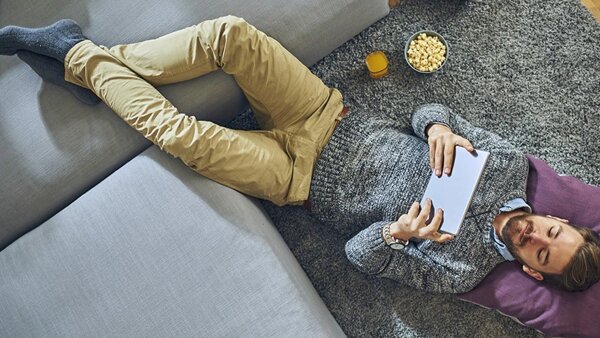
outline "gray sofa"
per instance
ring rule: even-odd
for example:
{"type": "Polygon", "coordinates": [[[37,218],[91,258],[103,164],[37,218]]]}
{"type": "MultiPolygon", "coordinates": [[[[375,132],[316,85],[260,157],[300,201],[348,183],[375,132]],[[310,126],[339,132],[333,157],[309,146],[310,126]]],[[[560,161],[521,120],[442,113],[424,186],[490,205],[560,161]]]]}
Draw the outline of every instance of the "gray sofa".
{"type": "MultiPolygon", "coordinates": [[[[257,201],[202,177],[151,144],[125,124],[104,104],[91,107],[79,103],[63,89],[46,83],[16,57],[0,56],[0,281],[0,337],[44,336],[61,337],[108,336],[341,336],[345,335],[257,201]]],[[[44,26],[63,17],[78,20],[87,36],[96,42],[108,46],[153,38],[207,19],[229,14],[240,16],[278,40],[304,63],[309,66],[389,12],[388,0],[310,0],[282,2],[273,0],[230,1],[226,2],[174,0],[168,2],[132,0],[78,1],[54,0],[37,3],[9,0],[0,2],[0,25],[44,26]]],[[[248,105],[232,78],[220,71],[198,79],[158,89],[182,111],[223,125],[248,105]]]]}

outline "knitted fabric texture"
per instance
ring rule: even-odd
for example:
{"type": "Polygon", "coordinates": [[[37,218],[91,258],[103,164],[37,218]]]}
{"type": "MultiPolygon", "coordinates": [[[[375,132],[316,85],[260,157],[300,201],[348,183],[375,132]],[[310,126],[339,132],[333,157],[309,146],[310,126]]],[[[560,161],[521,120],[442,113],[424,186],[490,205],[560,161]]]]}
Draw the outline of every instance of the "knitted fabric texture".
{"type": "Polygon", "coordinates": [[[0,55],[12,55],[16,53],[20,50],[25,50],[53,58],[62,63],[69,50],[77,43],[85,39],[79,26],[76,22],[70,19],[64,19],[58,21],[51,25],[39,28],[31,28],[15,26],[7,26],[0,29],[0,55]]]}
{"type": "MultiPolygon", "coordinates": [[[[541,158],[560,173],[575,176],[590,184],[600,185],[600,101],[597,94],[600,90],[600,43],[600,26],[579,0],[467,1],[403,0],[389,15],[362,32],[310,68],[326,85],[339,89],[351,111],[346,119],[363,112],[371,117],[388,115],[400,121],[410,134],[410,116],[420,105],[431,102],[443,103],[475,125],[499,134],[525,153],[541,158]],[[425,75],[414,72],[403,59],[405,41],[415,32],[424,29],[433,30],[443,35],[450,45],[450,55],[444,68],[435,74],[425,75]],[[384,50],[390,62],[388,76],[376,80],[370,79],[363,58],[374,50],[384,50]]],[[[389,279],[361,273],[348,261],[344,249],[347,240],[334,228],[320,222],[300,206],[279,207],[263,200],[262,205],[309,277],[319,294],[346,334],[351,337],[544,337],[539,332],[495,311],[460,300],[453,295],[420,291],[389,279]]],[[[251,115],[243,114],[232,125],[249,129],[258,128],[251,115]]]]}
{"type": "Polygon", "coordinates": [[[321,154],[314,170],[310,196],[312,211],[317,218],[350,238],[346,245],[346,256],[361,272],[389,278],[418,289],[434,292],[456,293],[465,292],[473,288],[498,264],[504,260],[494,247],[489,230],[503,203],[515,198],[525,198],[528,164],[523,153],[497,135],[474,126],[441,104],[429,104],[421,107],[412,116],[412,124],[415,135],[401,129],[401,122],[390,117],[374,117],[368,113],[352,112],[342,122],[321,154]],[[490,156],[460,231],[452,241],[442,244],[427,240],[411,242],[405,250],[394,250],[385,244],[382,235],[383,226],[392,222],[408,211],[412,203],[421,200],[431,174],[425,129],[431,122],[449,125],[453,132],[471,141],[475,148],[490,152],[490,156]]]}

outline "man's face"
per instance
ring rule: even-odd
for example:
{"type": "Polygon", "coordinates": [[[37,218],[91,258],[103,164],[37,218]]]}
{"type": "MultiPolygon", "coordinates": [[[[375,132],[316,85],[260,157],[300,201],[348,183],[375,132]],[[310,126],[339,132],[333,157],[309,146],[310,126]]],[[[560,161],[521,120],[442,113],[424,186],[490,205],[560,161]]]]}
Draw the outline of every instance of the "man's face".
{"type": "Polygon", "coordinates": [[[584,242],[582,235],[564,220],[549,216],[547,217],[526,213],[522,213],[509,219],[501,231],[501,236],[510,252],[525,265],[524,270],[538,280],[539,274],[535,275],[535,271],[551,274],[561,274],[577,250],[584,242]],[[533,274],[527,271],[527,267],[535,270],[533,274]]]}

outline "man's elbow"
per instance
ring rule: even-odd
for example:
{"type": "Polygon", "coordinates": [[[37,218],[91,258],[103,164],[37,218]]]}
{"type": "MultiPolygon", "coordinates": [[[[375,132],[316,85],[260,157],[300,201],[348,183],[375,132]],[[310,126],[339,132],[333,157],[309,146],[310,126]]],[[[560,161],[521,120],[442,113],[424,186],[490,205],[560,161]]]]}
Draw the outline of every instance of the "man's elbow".
{"type": "Polygon", "coordinates": [[[461,276],[457,276],[453,284],[455,285],[453,285],[451,293],[459,294],[468,292],[475,288],[479,283],[477,279],[462,275],[461,276]]]}
{"type": "Polygon", "coordinates": [[[382,256],[381,253],[374,253],[364,249],[364,248],[353,245],[352,241],[348,241],[345,246],[345,250],[346,256],[355,268],[364,273],[370,275],[376,275],[381,273],[385,269],[388,264],[390,259],[390,255],[382,256]]]}

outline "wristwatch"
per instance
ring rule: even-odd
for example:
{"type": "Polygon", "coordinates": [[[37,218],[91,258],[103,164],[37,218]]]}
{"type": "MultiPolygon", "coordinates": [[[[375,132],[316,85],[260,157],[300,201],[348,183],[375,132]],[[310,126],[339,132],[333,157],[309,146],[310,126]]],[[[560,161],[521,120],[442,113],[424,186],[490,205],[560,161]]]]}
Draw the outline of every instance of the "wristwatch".
{"type": "Polygon", "coordinates": [[[391,236],[390,229],[391,223],[386,225],[385,225],[383,229],[383,236],[385,243],[393,249],[396,250],[401,250],[405,248],[408,244],[408,241],[406,241],[399,239],[395,238],[391,236]]]}

